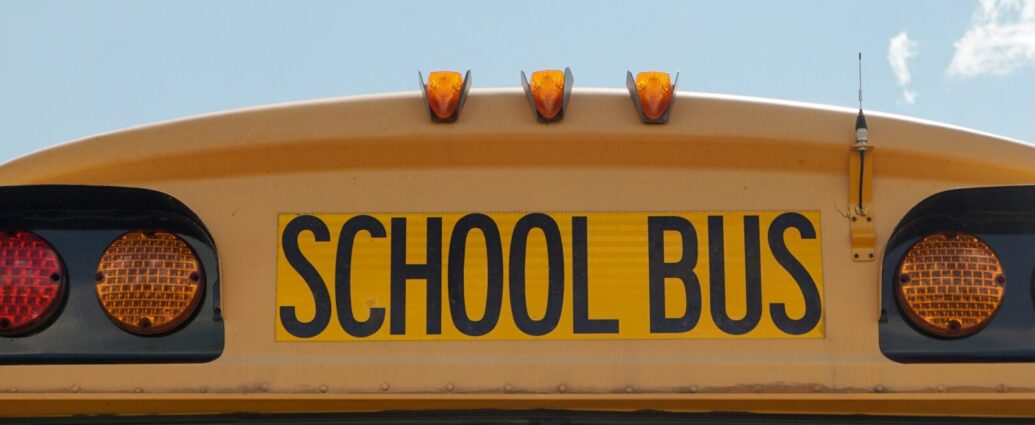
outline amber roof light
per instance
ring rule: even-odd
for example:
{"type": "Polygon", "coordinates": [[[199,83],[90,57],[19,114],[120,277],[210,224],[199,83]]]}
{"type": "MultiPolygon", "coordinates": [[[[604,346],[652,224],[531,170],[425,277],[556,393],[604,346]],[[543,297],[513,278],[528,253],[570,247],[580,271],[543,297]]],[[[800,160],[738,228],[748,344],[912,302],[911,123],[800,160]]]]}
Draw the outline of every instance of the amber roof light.
{"type": "Polygon", "coordinates": [[[568,103],[573,83],[573,76],[569,67],[562,70],[544,70],[532,72],[530,82],[523,71],[521,73],[522,85],[527,97],[538,120],[542,122],[553,122],[561,120],[564,116],[568,103]]]}
{"type": "Polygon", "coordinates": [[[627,72],[627,84],[632,100],[643,123],[652,124],[661,124],[667,122],[674,98],[675,90],[679,75],[677,72],[674,82],[666,72],[651,71],[637,73],[634,79],[632,72],[627,72]]]}
{"type": "Polygon", "coordinates": [[[423,78],[418,70],[418,76],[425,103],[431,115],[431,119],[436,122],[452,122],[456,120],[465,101],[471,82],[471,72],[467,71],[466,75],[462,75],[458,72],[448,71],[436,71],[429,73],[426,85],[423,78]]]}

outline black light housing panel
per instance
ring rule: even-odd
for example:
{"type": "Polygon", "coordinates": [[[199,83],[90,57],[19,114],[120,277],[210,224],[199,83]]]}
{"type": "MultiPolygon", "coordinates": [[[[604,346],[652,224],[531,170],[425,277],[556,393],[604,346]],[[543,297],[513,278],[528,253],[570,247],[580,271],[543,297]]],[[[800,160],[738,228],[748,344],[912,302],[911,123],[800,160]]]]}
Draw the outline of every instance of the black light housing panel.
{"type": "Polygon", "coordinates": [[[0,364],[202,362],[216,359],[224,349],[224,330],[219,308],[219,270],[214,242],[198,216],[175,198],[152,190],[113,187],[40,185],[0,187],[0,255],[5,257],[0,266],[0,351],[0,364]]]}

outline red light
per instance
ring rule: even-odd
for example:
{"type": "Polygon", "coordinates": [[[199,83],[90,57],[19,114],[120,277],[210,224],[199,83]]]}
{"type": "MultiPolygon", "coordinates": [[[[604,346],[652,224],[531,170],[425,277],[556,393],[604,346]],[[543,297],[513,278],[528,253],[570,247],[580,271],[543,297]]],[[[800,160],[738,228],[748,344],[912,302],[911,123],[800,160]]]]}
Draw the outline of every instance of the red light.
{"type": "Polygon", "coordinates": [[[58,308],[64,292],[64,273],[56,251],[43,239],[31,232],[17,231],[0,234],[0,335],[9,336],[29,332],[45,324],[58,308]]]}

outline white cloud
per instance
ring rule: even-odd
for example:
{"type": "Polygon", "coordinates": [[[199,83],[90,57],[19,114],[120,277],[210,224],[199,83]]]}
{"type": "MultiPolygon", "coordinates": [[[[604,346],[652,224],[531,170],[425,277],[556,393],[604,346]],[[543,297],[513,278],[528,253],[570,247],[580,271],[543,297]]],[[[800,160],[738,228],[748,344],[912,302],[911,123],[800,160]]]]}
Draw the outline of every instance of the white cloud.
{"type": "Polygon", "coordinates": [[[910,104],[915,103],[918,94],[910,88],[911,80],[911,74],[909,69],[908,60],[917,55],[918,50],[918,46],[917,42],[910,40],[908,36],[907,32],[903,31],[890,39],[887,59],[898,84],[902,89],[903,101],[910,104]]]}
{"type": "Polygon", "coordinates": [[[955,53],[948,69],[949,76],[970,77],[986,74],[991,75],[1007,75],[1023,67],[1035,67],[1035,0],[980,0],[972,16],[970,26],[966,32],[955,44],[955,53]]]}

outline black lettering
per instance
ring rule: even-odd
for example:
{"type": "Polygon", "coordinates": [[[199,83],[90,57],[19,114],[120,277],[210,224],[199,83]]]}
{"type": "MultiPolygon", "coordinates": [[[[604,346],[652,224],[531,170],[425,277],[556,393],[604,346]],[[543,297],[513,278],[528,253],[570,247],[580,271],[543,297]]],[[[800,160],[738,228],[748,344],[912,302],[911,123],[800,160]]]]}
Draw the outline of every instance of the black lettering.
{"type": "Polygon", "coordinates": [[[573,282],[573,311],[574,315],[573,322],[573,332],[577,334],[596,334],[609,333],[614,334],[619,332],[619,324],[617,319],[589,319],[589,312],[588,249],[587,222],[586,216],[572,217],[572,252],[573,268],[572,272],[573,282]]]}
{"type": "Polygon", "coordinates": [[[540,336],[551,332],[558,324],[562,310],[564,294],[564,263],[563,248],[559,229],[553,218],[541,213],[534,213],[523,216],[515,225],[510,245],[510,296],[512,313],[516,324],[521,331],[531,336],[540,336]],[[525,278],[526,253],[528,236],[532,229],[539,229],[544,233],[547,247],[549,284],[546,313],[542,319],[534,320],[530,317],[527,308],[525,278]]]}
{"type": "Polygon", "coordinates": [[[386,310],[382,307],[370,308],[368,320],[358,322],[352,309],[351,282],[351,272],[352,254],[355,238],[360,231],[367,231],[372,238],[384,238],[386,234],[385,227],[376,219],[367,215],[361,215],[350,218],[342,227],[338,242],[335,283],[335,296],[339,322],[345,332],[355,337],[367,337],[376,332],[383,324],[386,310]]]}
{"type": "Polygon", "coordinates": [[[309,289],[314,301],[315,311],[313,318],[308,322],[302,322],[297,318],[295,306],[281,306],[279,310],[281,322],[285,330],[292,335],[299,338],[309,338],[317,335],[323,331],[329,323],[331,316],[330,296],[326,284],[314,267],[305,257],[300,250],[298,242],[299,237],[304,230],[312,233],[316,241],[325,242],[330,240],[329,231],[325,223],[315,216],[303,215],[293,219],[285,226],[281,243],[284,254],[288,262],[303,279],[309,289]]]}
{"type": "Polygon", "coordinates": [[[450,313],[455,327],[464,334],[471,336],[480,336],[489,333],[496,325],[499,319],[502,305],[503,279],[503,257],[500,233],[496,224],[491,218],[483,214],[470,214],[461,218],[454,227],[450,239],[448,258],[448,282],[450,313]],[[487,265],[487,287],[485,312],[480,320],[472,320],[467,312],[465,297],[465,260],[467,235],[476,228],[483,234],[486,243],[487,265]]]}
{"type": "Polygon", "coordinates": [[[757,326],[761,317],[761,290],[759,216],[744,216],[744,222],[746,307],[744,318],[732,320],[727,311],[724,246],[723,216],[708,216],[708,223],[710,282],[710,302],[712,319],[723,332],[734,335],[741,335],[749,332],[757,326]]]}
{"type": "Polygon", "coordinates": [[[692,223],[682,217],[670,216],[648,217],[650,324],[652,333],[678,333],[687,332],[694,328],[700,319],[701,307],[701,290],[699,280],[693,270],[697,263],[697,235],[692,223]],[[665,282],[667,278],[679,279],[684,285],[686,301],[686,309],[682,317],[668,318],[665,309],[665,282]],[[682,244],[682,255],[679,261],[672,263],[665,262],[664,247],[664,234],[667,230],[679,233],[682,244]]]}
{"type": "Polygon", "coordinates": [[[437,217],[427,218],[426,245],[426,264],[406,264],[406,251],[407,233],[406,218],[396,217],[391,220],[392,233],[391,252],[391,305],[390,332],[394,335],[406,334],[406,289],[408,280],[425,280],[427,284],[426,289],[426,331],[428,335],[436,335],[441,333],[442,255],[441,251],[442,241],[442,219],[437,217]]]}
{"type": "Polygon", "coordinates": [[[788,249],[784,240],[784,234],[787,229],[792,228],[797,229],[803,239],[816,239],[816,231],[811,222],[805,217],[797,213],[784,213],[776,218],[769,227],[768,238],[770,248],[776,260],[794,279],[802,293],[805,305],[805,314],[799,319],[792,319],[788,317],[784,303],[775,303],[770,305],[770,313],[776,326],[784,332],[793,335],[800,335],[809,332],[817,325],[821,315],[822,306],[817,286],[814,280],[802,264],[788,249]]]}

